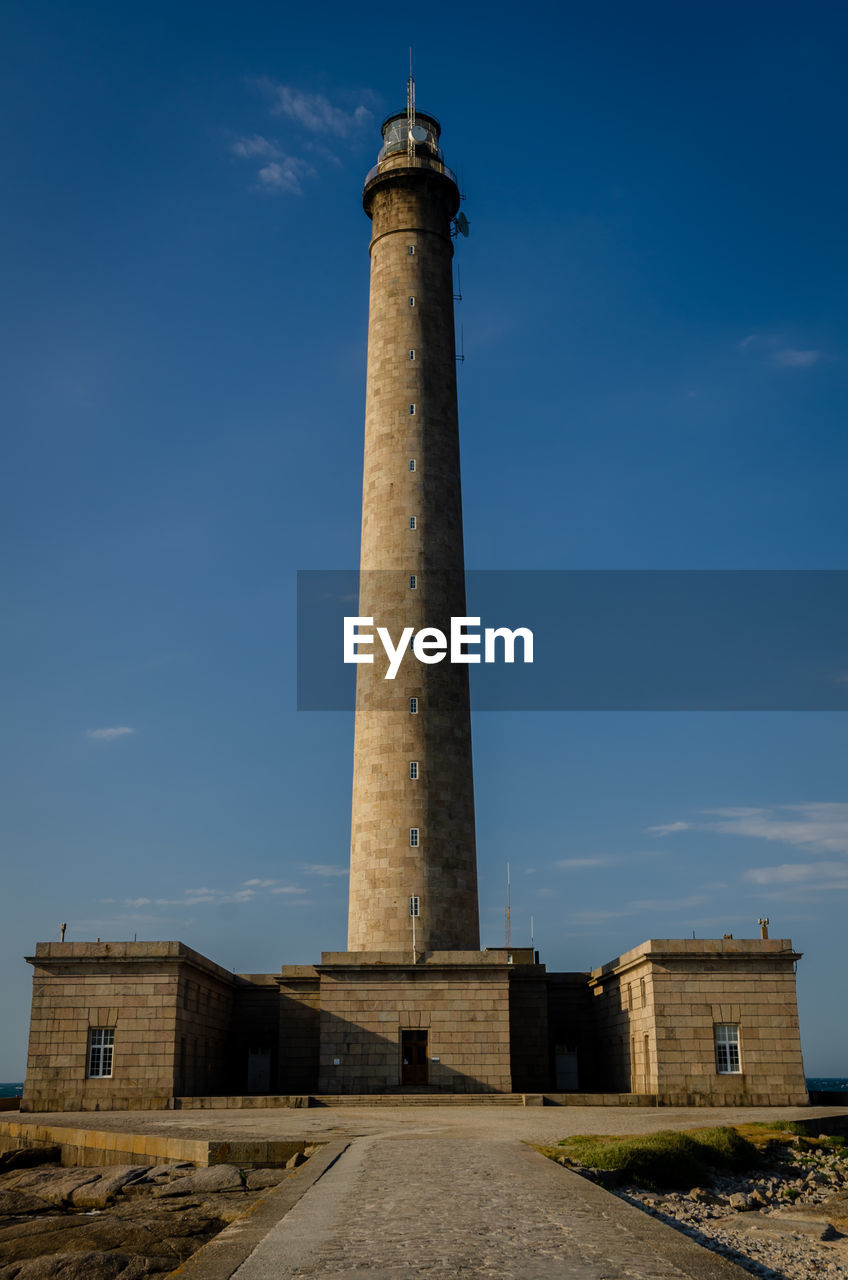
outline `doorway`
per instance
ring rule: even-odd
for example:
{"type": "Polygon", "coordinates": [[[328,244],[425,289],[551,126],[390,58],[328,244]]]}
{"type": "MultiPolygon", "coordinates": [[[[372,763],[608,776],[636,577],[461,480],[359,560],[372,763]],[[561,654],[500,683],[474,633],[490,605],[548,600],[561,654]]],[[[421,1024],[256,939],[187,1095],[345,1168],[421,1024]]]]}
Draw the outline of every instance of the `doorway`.
{"type": "Polygon", "coordinates": [[[578,1091],[578,1056],[574,1045],[555,1045],[555,1079],[557,1092],[578,1091]]]}
{"type": "Polygon", "coordinates": [[[428,1031],[420,1029],[401,1029],[401,1085],[419,1086],[428,1084],[428,1031]]]}
{"type": "Polygon", "coordinates": [[[271,1087],[271,1049],[262,1047],[248,1048],[247,1081],[247,1093],[251,1095],[266,1095],[270,1093],[271,1087]]]}

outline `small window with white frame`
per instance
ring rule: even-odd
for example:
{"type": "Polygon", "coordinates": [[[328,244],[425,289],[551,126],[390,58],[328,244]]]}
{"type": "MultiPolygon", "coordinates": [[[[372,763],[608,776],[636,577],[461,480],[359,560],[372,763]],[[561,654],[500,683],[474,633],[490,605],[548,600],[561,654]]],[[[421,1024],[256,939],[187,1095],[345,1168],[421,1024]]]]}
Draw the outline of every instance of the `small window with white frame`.
{"type": "Polygon", "coordinates": [[[414,458],[409,460],[408,467],[410,472],[416,472],[416,461],[414,458]]]}
{"type": "Polygon", "coordinates": [[[417,575],[411,574],[409,577],[409,588],[412,590],[417,589],[417,575]]]}
{"type": "Polygon", "coordinates": [[[413,296],[409,296],[408,302],[410,307],[414,307],[415,305],[415,297],[413,296]]]}
{"type": "Polygon", "coordinates": [[[414,416],[416,413],[416,405],[413,403],[409,403],[409,416],[414,416]]]}
{"type": "Polygon", "coordinates": [[[419,708],[419,702],[418,698],[413,696],[409,700],[409,710],[410,714],[418,714],[419,708]]]}
{"type": "Polygon", "coordinates": [[[417,526],[417,520],[416,516],[409,516],[409,526],[410,530],[415,530],[417,526]]]}
{"type": "Polygon", "coordinates": [[[409,351],[409,361],[415,361],[416,357],[415,349],[410,348],[409,351]]]}
{"type": "Polygon", "coordinates": [[[739,1039],[739,1027],[735,1024],[714,1024],[714,1031],[716,1066],[717,1074],[742,1074],[739,1039]]]}
{"type": "Polygon", "coordinates": [[[408,256],[415,256],[416,249],[414,244],[408,244],[408,256]]]}
{"type": "Polygon", "coordinates": [[[419,776],[419,766],[418,761],[410,761],[409,766],[409,776],[410,780],[417,780],[419,776]]]}
{"type": "Polygon", "coordinates": [[[90,1028],[88,1036],[87,1068],[86,1075],[90,1078],[106,1078],[112,1076],[113,1066],[114,1040],[114,1028],[90,1028]]]}
{"type": "Polygon", "coordinates": [[[414,827],[409,829],[409,841],[410,847],[419,847],[419,828],[414,827]]]}

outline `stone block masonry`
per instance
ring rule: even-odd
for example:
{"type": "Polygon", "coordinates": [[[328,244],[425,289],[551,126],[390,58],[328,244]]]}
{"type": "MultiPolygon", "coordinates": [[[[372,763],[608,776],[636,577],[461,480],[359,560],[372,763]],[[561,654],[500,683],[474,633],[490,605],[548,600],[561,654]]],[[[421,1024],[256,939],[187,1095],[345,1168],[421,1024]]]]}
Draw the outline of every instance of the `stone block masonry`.
{"type": "Polygon", "coordinates": [[[455,1094],[511,1092],[509,967],[500,956],[487,957],[485,952],[427,953],[413,966],[408,954],[326,953],[321,966],[321,1035],[319,1089],[320,1094],[392,1092],[404,1086],[404,1032],[417,1032],[423,1039],[425,1064],[417,1083],[431,1091],[455,1094]]]}

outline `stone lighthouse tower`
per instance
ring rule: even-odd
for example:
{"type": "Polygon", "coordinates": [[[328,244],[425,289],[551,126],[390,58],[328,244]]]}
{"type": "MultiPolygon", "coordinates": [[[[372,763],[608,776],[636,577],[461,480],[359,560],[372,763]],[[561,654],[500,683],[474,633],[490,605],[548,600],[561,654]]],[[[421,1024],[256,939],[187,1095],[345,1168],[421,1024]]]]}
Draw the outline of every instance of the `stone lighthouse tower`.
{"type": "MultiPolygon", "coordinates": [[[[372,227],[359,614],[398,637],[404,628],[450,630],[450,619],[466,614],[453,310],[452,231],[460,200],[456,179],[443,161],[438,120],[415,109],[413,80],[409,78],[407,111],[386,119],[378,162],[366,178],[362,202],[372,227]]],[[[411,912],[416,912],[416,947],[423,952],[479,949],[471,737],[467,667],[445,660],[427,665],[408,652],[394,680],[385,678],[387,663],[378,644],[372,662],[358,667],[352,815],[350,902],[348,946],[351,952],[401,951],[411,948],[411,912]]]]}

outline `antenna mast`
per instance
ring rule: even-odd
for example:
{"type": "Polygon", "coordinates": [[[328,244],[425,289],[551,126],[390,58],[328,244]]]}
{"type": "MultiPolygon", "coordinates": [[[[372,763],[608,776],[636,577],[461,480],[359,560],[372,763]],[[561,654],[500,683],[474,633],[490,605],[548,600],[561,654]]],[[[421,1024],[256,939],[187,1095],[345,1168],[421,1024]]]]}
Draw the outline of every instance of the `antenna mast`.
{"type": "Polygon", "coordinates": [[[415,124],[415,85],[413,73],[413,50],[410,45],[409,52],[409,76],[407,84],[407,144],[408,160],[410,165],[414,162],[415,150],[415,143],[412,130],[415,124]]]}
{"type": "Polygon", "coordinates": [[[510,865],[508,861],[507,866],[507,902],[505,912],[505,945],[507,949],[511,946],[511,892],[510,865]]]}

